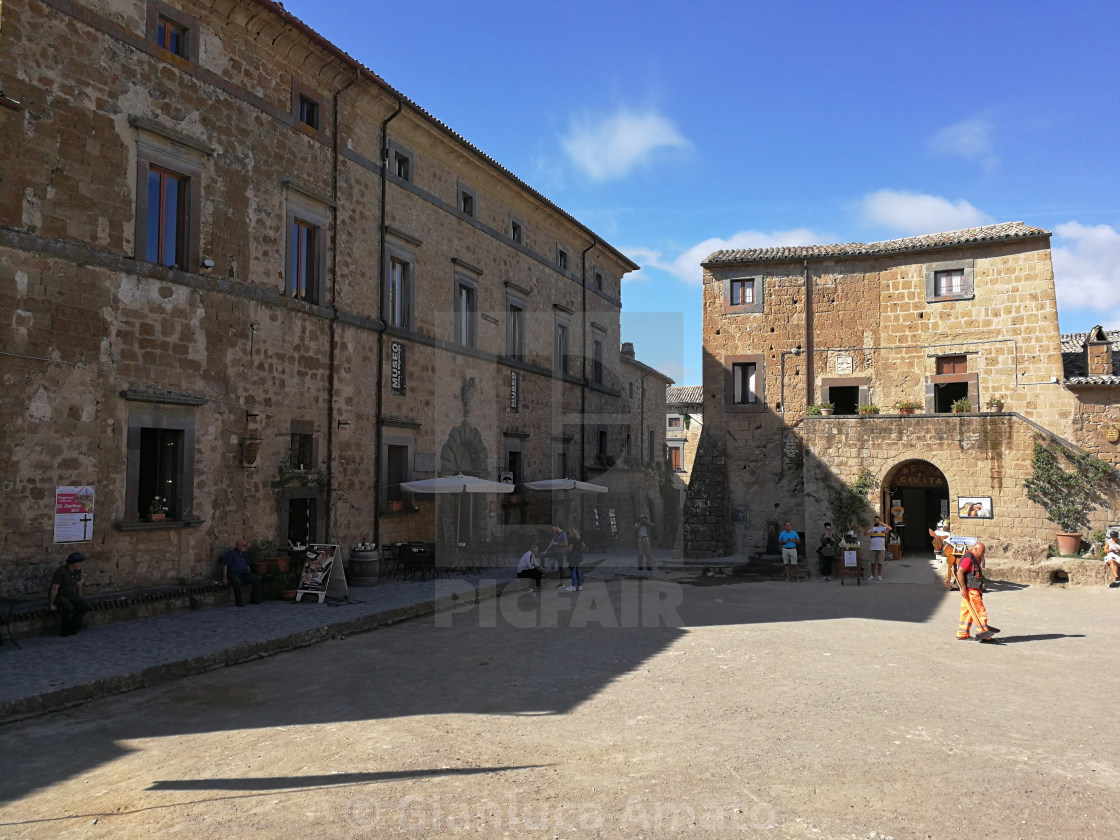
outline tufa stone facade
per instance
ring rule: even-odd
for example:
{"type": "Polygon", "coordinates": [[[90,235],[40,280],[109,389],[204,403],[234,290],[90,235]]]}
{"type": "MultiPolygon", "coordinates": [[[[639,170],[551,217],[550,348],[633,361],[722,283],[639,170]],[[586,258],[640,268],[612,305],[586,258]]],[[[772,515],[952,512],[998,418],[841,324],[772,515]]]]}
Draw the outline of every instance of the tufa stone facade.
{"type": "Polygon", "coordinates": [[[605,427],[605,453],[621,458],[635,413],[654,409],[629,397],[630,374],[618,356],[622,276],[638,267],[589,229],[269,0],[14,1],[4,5],[2,91],[0,141],[8,153],[0,181],[0,460],[4,497],[0,595],[41,594],[50,571],[75,547],[91,556],[85,573],[92,592],[211,579],[215,556],[240,536],[273,544],[442,541],[457,530],[471,541],[549,522],[553,515],[547,495],[508,505],[486,497],[465,505],[401,493],[401,481],[458,472],[518,482],[566,474],[587,479],[605,427]],[[93,488],[93,526],[77,545],[54,538],[58,487],[93,488]],[[151,518],[157,496],[168,508],[162,521],[151,518]]]}

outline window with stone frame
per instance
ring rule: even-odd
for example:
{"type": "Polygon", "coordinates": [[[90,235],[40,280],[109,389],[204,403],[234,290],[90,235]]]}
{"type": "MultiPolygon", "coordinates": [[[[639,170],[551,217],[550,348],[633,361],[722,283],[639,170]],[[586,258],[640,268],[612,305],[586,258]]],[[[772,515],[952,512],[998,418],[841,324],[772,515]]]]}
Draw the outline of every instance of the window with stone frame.
{"type": "Polygon", "coordinates": [[[569,254],[567,248],[563,245],[558,243],[556,247],[556,259],[558,268],[564,271],[568,270],[569,262],[569,254]]]}
{"type": "Polygon", "coordinates": [[[511,215],[509,219],[509,235],[511,240],[515,243],[520,244],[524,244],[524,224],[521,219],[511,215]]]}
{"type": "Polygon", "coordinates": [[[188,61],[197,62],[200,36],[200,23],[199,19],[161,0],[148,0],[146,14],[146,39],[164,52],[164,56],[171,56],[188,61]]]}
{"type": "Polygon", "coordinates": [[[290,468],[294,470],[307,471],[316,469],[316,460],[314,426],[313,422],[293,419],[290,424],[288,462],[290,468]]]}
{"type": "Polygon", "coordinates": [[[754,279],[732,279],[730,282],[730,306],[737,306],[754,303],[754,279]]]}
{"type": "Polygon", "coordinates": [[[667,415],[667,430],[681,430],[683,427],[683,417],[677,414],[667,415]]]}
{"type": "Polygon", "coordinates": [[[189,222],[190,178],[163,167],[152,165],[148,167],[148,176],[145,259],[149,262],[173,268],[186,268],[189,243],[189,222]]]}
{"type": "Polygon", "coordinates": [[[473,218],[476,217],[477,203],[477,197],[474,189],[465,184],[459,183],[457,193],[457,204],[459,212],[465,216],[473,218]]]}
{"type": "Polygon", "coordinates": [[[592,333],[592,383],[599,385],[603,385],[605,380],[604,363],[605,345],[605,336],[600,333],[592,333]]]}
{"type": "Polygon", "coordinates": [[[506,356],[511,359],[524,362],[525,356],[525,334],[526,324],[525,301],[508,296],[507,300],[506,345],[506,356]]]}
{"type": "Polygon", "coordinates": [[[570,319],[558,316],[555,323],[554,362],[554,372],[567,376],[570,372],[570,319]]]}
{"type": "Polygon", "coordinates": [[[669,462],[672,469],[679,472],[683,471],[683,445],[670,443],[667,446],[669,462]]]}
{"type": "Polygon", "coordinates": [[[607,427],[600,427],[597,429],[596,448],[596,455],[605,457],[608,453],[609,433],[607,427]]]}
{"type": "Polygon", "coordinates": [[[474,282],[462,277],[457,277],[455,285],[455,332],[454,339],[456,343],[464,347],[473,348],[477,346],[477,287],[474,282]]]}
{"type": "Polygon", "coordinates": [[[182,271],[197,272],[199,264],[200,219],[203,160],[209,152],[185,146],[183,142],[194,142],[189,138],[174,139],[156,135],[145,126],[135,124],[138,130],[137,153],[136,259],[182,271]]]}
{"type": "Polygon", "coordinates": [[[752,405],[756,403],[758,398],[757,383],[757,364],[753,362],[732,363],[732,403],[736,405],[752,405]]]}
{"type": "Polygon", "coordinates": [[[320,102],[305,94],[299,94],[298,98],[297,113],[297,118],[300,123],[315,130],[320,129],[320,102]]]}
{"type": "Polygon", "coordinates": [[[935,296],[940,297],[954,296],[962,294],[964,290],[964,269],[952,269],[954,270],[935,271],[934,276],[935,296]]]}
{"type": "Polygon", "coordinates": [[[166,521],[176,522],[193,519],[195,425],[194,410],[202,401],[185,404],[154,404],[146,397],[139,397],[121,392],[129,400],[141,400],[131,404],[128,414],[126,442],[127,452],[125,483],[125,504],[121,519],[122,524],[126,526],[146,521],[153,512],[153,502],[158,497],[165,508],[166,521]]]}
{"type": "Polygon", "coordinates": [[[390,267],[387,292],[388,296],[386,314],[388,323],[392,326],[407,330],[412,329],[411,317],[412,297],[412,276],[413,262],[400,256],[390,255],[389,259],[390,267]]]}
{"type": "Polygon", "coordinates": [[[322,244],[322,230],[316,223],[296,216],[290,220],[289,227],[289,255],[286,294],[293,299],[315,304],[319,302],[321,278],[319,272],[322,244]]]}
{"type": "Polygon", "coordinates": [[[400,486],[413,478],[414,438],[411,430],[392,428],[384,430],[381,451],[380,478],[384,491],[381,495],[380,506],[382,511],[388,510],[391,503],[398,503],[410,500],[410,494],[400,486]]]}

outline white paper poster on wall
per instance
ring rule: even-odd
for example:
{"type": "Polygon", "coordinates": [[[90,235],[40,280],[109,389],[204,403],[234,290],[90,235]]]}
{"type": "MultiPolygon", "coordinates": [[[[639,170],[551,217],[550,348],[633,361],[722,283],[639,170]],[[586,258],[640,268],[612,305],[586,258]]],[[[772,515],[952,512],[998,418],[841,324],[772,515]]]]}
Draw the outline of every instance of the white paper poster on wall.
{"type": "Polygon", "coordinates": [[[54,543],[65,543],[87,542],[93,539],[94,490],[92,486],[62,486],[56,488],[54,528],[54,543]]]}

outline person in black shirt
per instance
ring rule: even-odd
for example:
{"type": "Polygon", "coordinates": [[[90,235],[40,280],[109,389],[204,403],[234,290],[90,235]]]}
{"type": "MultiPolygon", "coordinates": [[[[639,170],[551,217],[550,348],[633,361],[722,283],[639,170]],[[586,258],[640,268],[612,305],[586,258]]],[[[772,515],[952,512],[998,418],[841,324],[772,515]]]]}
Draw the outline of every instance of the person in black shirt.
{"type": "Polygon", "coordinates": [[[81,569],[85,559],[81,553],[75,552],[69,555],[65,564],[57,569],[52,578],[49,593],[49,610],[59,612],[61,617],[61,636],[69,636],[81,631],[83,618],[89,607],[86,601],[81,597],[81,569]]]}

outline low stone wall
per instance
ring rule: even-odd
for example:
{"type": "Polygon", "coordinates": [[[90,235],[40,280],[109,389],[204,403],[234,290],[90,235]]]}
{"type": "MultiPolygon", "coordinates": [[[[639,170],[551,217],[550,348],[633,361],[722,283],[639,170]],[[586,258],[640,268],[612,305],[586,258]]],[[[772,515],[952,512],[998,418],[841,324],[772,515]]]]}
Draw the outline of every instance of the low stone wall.
{"type": "Polygon", "coordinates": [[[1077,586],[1105,586],[1112,578],[1109,568],[1103,561],[1082,558],[1062,557],[1038,563],[1023,563],[1010,559],[988,560],[986,564],[987,576],[993,581],[1001,581],[1036,586],[1062,585],[1077,586]]]}

